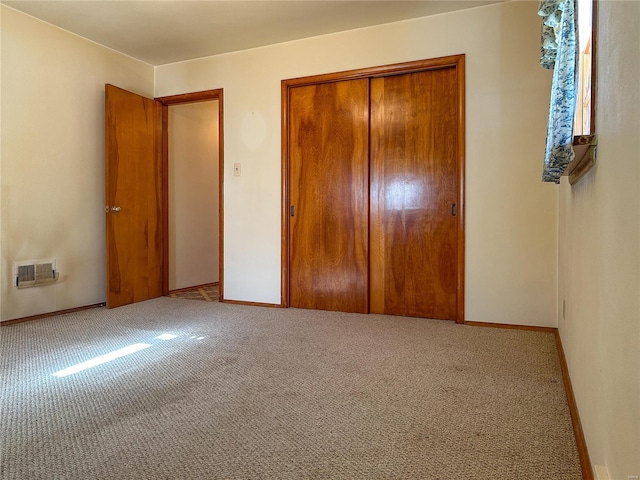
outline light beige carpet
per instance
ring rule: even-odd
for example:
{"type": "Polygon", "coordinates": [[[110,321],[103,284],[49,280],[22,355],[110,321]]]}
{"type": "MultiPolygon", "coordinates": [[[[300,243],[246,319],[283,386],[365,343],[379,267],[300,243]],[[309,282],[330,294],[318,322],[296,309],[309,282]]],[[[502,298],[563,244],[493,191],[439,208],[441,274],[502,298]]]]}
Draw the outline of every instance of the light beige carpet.
{"type": "Polygon", "coordinates": [[[96,309],[1,328],[2,479],[504,479],[567,480],[580,479],[580,469],[553,334],[463,326],[444,321],[286,309],[274,309],[161,298],[112,310],[96,309]],[[140,351],[59,379],[52,373],[132,344],[150,345],[140,351]]]}

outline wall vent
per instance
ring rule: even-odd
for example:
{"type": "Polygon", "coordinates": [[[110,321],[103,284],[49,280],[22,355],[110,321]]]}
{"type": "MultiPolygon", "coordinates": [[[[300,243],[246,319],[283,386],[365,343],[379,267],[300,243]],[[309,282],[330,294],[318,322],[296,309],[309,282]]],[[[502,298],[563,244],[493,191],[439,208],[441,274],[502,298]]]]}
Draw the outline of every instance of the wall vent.
{"type": "Polygon", "coordinates": [[[23,288],[46,284],[54,282],[60,277],[56,269],[56,263],[55,259],[45,259],[43,260],[36,260],[20,261],[14,262],[14,267],[15,287],[19,288],[23,288]]]}

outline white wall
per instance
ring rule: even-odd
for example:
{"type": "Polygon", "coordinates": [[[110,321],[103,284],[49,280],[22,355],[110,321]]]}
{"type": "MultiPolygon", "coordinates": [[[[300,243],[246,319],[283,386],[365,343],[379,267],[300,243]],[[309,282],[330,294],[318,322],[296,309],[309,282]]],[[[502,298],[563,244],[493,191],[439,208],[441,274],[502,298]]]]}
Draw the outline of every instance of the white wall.
{"type": "Polygon", "coordinates": [[[153,67],[85,40],[8,8],[2,5],[1,30],[1,59],[2,81],[1,110],[1,209],[0,231],[1,246],[0,281],[1,319],[5,320],[97,303],[105,301],[104,142],[104,83],[111,83],[143,95],[152,96],[154,77],[153,67]],[[55,285],[19,290],[12,286],[12,266],[14,261],[52,258],[56,259],[61,278],[55,285]]]}
{"type": "Polygon", "coordinates": [[[218,100],[170,106],[168,123],[169,163],[169,289],[171,290],[217,282],[219,278],[219,187],[218,100]]]}
{"type": "Polygon", "coordinates": [[[478,321],[550,326],[556,326],[557,262],[557,186],[540,183],[550,80],[550,73],[538,67],[540,22],[536,2],[513,2],[312,38],[158,67],[156,71],[156,96],[162,96],[218,88],[224,88],[225,136],[225,299],[280,304],[281,192],[280,81],[289,78],[464,53],[467,61],[466,258],[466,319],[478,321]],[[235,162],[242,162],[242,177],[233,177],[232,168],[235,162]]]}
{"type": "Polygon", "coordinates": [[[598,71],[596,128],[598,136],[597,165],[573,188],[563,181],[560,193],[559,278],[559,329],[590,455],[593,464],[607,466],[611,479],[624,480],[633,475],[640,475],[640,36],[640,2],[599,2],[597,50],[598,71]],[[562,300],[566,302],[565,319],[562,318],[562,300]]]}

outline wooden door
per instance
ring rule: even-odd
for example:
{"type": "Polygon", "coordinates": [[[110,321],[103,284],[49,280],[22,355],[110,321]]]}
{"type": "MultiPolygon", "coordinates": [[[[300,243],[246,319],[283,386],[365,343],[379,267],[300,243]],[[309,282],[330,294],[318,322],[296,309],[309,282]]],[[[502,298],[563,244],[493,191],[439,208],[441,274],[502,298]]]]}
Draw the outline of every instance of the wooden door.
{"type": "Polygon", "coordinates": [[[458,192],[458,89],[457,68],[451,67],[371,79],[371,180],[370,279],[371,285],[370,312],[455,320],[457,303],[458,236],[456,215],[458,192]]]}
{"type": "Polygon", "coordinates": [[[368,161],[369,79],[359,79],[290,88],[289,107],[290,124],[288,144],[290,172],[289,181],[290,218],[289,223],[289,304],[293,307],[367,313],[368,309],[368,161]]]}
{"type": "Polygon", "coordinates": [[[162,295],[162,118],[162,105],[158,102],[106,84],[105,101],[106,127],[106,207],[107,281],[107,306],[110,308],[158,297],[162,295]]]}

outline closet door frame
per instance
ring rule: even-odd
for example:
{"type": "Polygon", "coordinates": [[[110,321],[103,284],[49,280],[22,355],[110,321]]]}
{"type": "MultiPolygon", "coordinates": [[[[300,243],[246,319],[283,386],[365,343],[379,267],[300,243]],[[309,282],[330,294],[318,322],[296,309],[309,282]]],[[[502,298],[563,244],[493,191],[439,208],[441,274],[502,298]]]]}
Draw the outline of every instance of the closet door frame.
{"type": "Polygon", "coordinates": [[[281,306],[289,308],[289,229],[290,225],[289,170],[289,90],[295,87],[355,79],[380,77],[446,68],[456,68],[457,74],[458,119],[457,198],[457,262],[456,323],[464,323],[464,308],[465,236],[464,229],[465,205],[464,201],[465,181],[465,54],[437,58],[318,75],[281,80],[281,128],[282,194],[281,271],[281,306]]]}

